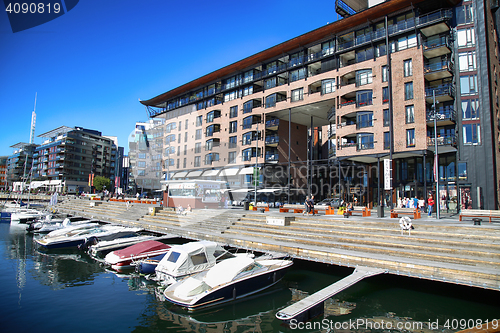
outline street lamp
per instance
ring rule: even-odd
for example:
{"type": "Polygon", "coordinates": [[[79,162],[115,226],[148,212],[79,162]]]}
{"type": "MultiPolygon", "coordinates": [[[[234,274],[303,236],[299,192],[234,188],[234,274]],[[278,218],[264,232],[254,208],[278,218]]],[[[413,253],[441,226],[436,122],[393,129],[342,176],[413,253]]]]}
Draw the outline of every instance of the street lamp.
{"type": "Polygon", "coordinates": [[[437,115],[436,104],[437,102],[435,98],[435,88],[433,91],[433,113],[434,131],[435,161],[434,165],[436,172],[435,172],[436,194],[436,219],[440,219],[439,185],[439,156],[438,152],[437,133],[437,115]]]}

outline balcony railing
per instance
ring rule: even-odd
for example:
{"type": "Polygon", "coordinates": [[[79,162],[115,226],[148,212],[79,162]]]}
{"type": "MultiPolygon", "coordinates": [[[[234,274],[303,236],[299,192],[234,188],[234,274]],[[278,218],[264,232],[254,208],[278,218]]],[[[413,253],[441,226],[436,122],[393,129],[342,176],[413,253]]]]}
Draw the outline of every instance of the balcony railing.
{"type": "Polygon", "coordinates": [[[437,38],[428,39],[428,40],[423,42],[422,45],[424,49],[425,50],[429,50],[443,46],[451,47],[450,46],[450,42],[448,36],[441,36],[437,38]]]}
{"type": "Polygon", "coordinates": [[[449,84],[445,84],[433,87],[427,87],[425,90],[426,97],[432,97],[433,95],[433,91],[435,91],[435,96],[445,95],[454,96],[454,92],[455,92],[453,85],[448,83],[449,84]]]}
{"type": "Polygon", "coordinates": [[[424,66],[424,72],[425,74],[445,70],[453,71],[453,65],[451,61],[443,61],[441,62],[432,64],[424,66]]]}
{"type": "Polygon", "coordinates": [[[279,154],[277,153],[273,154],[266,154],[265,156],[265,160],[268,161],[278,161],[279,159],[279,154]]]}
{"type": "Polygon", "coordinates": [[[347,148],[356,147],[357,145],[357,143],[355,142],[345,142],[347,143],[342,143],[340,146],[340,148],[347,148]]]}
{"type": "MultiPolygon", "coordinates": [[[[455,111],[452,107],[448,106],[446,107],[441,107],[436,109],[437,119],[438,121],[448,119],[452,120],[456,120],[456,113],[455,111]]],[[[433,121],[434,119],[434,113],[432,109],[427,109],[427,121],[433,121]]]]}
{"type": "Polygon", "coordinates": [[[374,145],[375,141],[367,141],[365,142],[359,142],[357,145],[357,149],[358,151],[363,150],[374,149],[374,145]]]}
{"type": "Polygon", "coordinates": [[[279,126],[279,119],[274,119],[270,120],[267,120],[265,126],[267,127],[265,128],[270,127],[279,126]]]}
{"type": "MultiPolygon", "coordinates": [[[[443,136],[437,137],[437,144],[440,145],[451,145],[455,146],[457,144],[455,135],[450,135],[448,136],[443,136]]],[[[434,137],[427,137],[427,144],[428,146],[432,146],[435,145],[435,141],[434,137]]]]}
{"type": "Polygon", "coordinates": [[[279,136],[277,135],[274,135],[270,136],[266,136],[265,143],[268,144],[274,144],[279,143],[279,136]]]}

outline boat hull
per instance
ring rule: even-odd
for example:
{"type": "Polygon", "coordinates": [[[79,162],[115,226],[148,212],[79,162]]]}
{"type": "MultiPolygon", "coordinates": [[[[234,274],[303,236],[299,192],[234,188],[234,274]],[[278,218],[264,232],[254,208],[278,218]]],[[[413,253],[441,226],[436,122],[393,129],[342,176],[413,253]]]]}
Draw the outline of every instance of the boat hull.
{"type": "Polygon", "coordinates": [[[230,302],[257,293],[270,287],[279,282],[286,273],[291,265],[289,265],[284,267],[253,275],[212,290],[202,297],[191,303],[187,303],[171,298],[165,293],[165,297],[171,302],[189,310],[193,310],[217,305],[223,303],[230,302]]]}

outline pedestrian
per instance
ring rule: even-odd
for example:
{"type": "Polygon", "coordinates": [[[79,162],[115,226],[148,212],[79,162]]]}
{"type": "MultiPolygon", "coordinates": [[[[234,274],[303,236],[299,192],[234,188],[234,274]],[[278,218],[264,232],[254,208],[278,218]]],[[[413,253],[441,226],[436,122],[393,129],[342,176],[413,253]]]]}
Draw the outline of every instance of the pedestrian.
{"type": "Polygon", "coordinates": [[[425,211],[425,200],[422,196],[420,200],[418,200],[418,205],[421,212],[422,213],[426,212],[425,211]]]}
{"type": "Polygon", "coordinates": [[[305,202],[304,203],[305,207],[305,211],[304,209],[303,215],[307,214],[305,213],[309,214],[309,208],[310,210],[309,201],[309,196],[306,196],[305,202]]]}
{"type": "Polygon", "coordinates": [[[433,200],[432,194],[430,194],[428,200],[427,199],[428,207],[428,216],[431,217],[432,215],[433,208],[434,204],[434,198],[433,200]]]}
{"type": "Polygon", "coordinates": [[[309,201],[309,210],[310,214],[312,212],[313,217],[315,215],[314,206],[314,194],[309,201]]]}

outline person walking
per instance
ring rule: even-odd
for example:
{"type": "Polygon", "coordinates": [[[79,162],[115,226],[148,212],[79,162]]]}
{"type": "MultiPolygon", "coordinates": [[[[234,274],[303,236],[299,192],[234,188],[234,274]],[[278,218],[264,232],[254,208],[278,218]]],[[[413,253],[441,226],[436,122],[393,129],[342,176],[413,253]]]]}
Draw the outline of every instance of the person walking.
{"type": "Polygon", "coordinates": [[[304,201],[305,209],[303,213],[303,215],[308,214],[309,214],[309,196],[306,196],[305,203],[304,201]]]}
{"type": "Polygon", "coordinates": [[[428,216],[431,217],[432,215],[433,208],[434,204],[434,200],[432,196],[432,194],[430,194],[428,200],[427,199],[428,209],[428,216]]]}
{"type": "Polygon", "coordinates": [[[314,206],[314,194],[309,201],[309,210],[310,214],[312,212],[313,217],[315,215],[314,206]]]}

